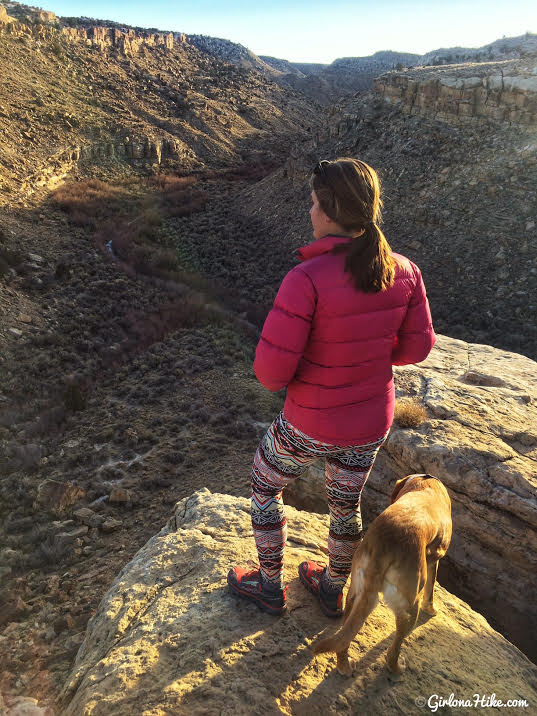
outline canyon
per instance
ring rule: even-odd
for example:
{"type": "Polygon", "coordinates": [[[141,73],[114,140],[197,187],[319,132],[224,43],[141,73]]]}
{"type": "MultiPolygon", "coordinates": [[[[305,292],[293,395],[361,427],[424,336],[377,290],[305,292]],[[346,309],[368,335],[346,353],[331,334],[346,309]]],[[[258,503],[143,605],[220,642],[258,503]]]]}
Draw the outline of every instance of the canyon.
{"type": "MultiPolygon", "coordinates": [[[[513,684],[506,698],[536,698],[537,686],[531,627],[535,622],[534,585],[537,321],[536,87],[537,63],[532,37],[507,38],[456,65],[433,53],[430,66],[376,67],[347,60],[328,68],[290,68],[222,40],[52,15],[44,10],[3,2],[0,6],[0,469],[1,661],[0,706],[7,714],[110,713],[161,709],[162,713],[203,713],[209,703],[240,714],[246,689],[268,703],[267,714],[363,709],[394,713],[413,710],[417,678],[454,690],[455,683],[499,694],[498,684],[513,684]],[[354,645],[364,672],[342,688],[327,656],[312,662],[308,645],[325,626],[311,601],[290,576],[291,616],[275,626],[248,604],[235,609],[222,581],[231,560],[253,558],[247,518],[248,474],[258,440],[283,403],[283,392],[270,394],[257,383],[251,365],[259,332],[283,275],[294,265],[296,249],[310,240],[308,177],[318,159],[357,155],[379,169],[385,191],[384,230],[393,247],[417,262],[423,272],[440,341],[426,364],[397,372],[398,400],[416,399],[426,408],[426,422],[413,428],[396,424],[371,477],[363,508],[368,521],[386,506],[390,483],[404,472],[433,470],[450,488],[456,509],[456,534],[439,581],[443,615],[419,626],[409,642],[409,678],[395,687],[381,670],[382,642],[391,634],[391,618],[381,607],[370,630],[354,645]],[[249,675],[260,659],[282,676],[269,694],[249,675]],[[117,684],[126,675],[140,686],[124,696],[117,684]],[[184,637],[190,629],[201,636],[195,649],[184,637]],[[320,89],[307,92],[290,74],[320,89]]],[[[323,558],[326,519],[322,492],[314,475],[289,498],[294,531],[290,546],[290,572],[299,558],[323,558]]]]}

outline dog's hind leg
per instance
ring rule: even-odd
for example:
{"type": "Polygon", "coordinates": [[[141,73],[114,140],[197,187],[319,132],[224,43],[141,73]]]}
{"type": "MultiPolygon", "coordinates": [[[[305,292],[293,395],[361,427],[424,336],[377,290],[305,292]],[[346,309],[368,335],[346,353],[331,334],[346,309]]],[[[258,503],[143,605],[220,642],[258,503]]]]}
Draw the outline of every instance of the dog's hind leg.
{"type": "Polygon", "coordinates": [[[336,650],[337,664],[337,669],[339,673],[348,676],[352,676],[355,665],[355,661],[349,658],[348,653],[350,643],[355,636],[361,629],[366,620],[378,603],[378,593],[374,593],[368,592],[364,589],[361,595],[355,597],[356,603],[356,609],[353,609],[354,605],[354,599],[350,608],[341,631],[346,633],[345,643],[344,649],[336,650]]]}
{"type": "Polygon", "coordinates": [[[434,587],[436,579],[438,567],[438,560],[427,565],[427,579],[425,587],[424,598],[422,606],[423,611],[432,616],[436,615],[437,611],[434,606],[433,601],[433,597],[434,587]]]}
{"type": "Polygon", "coordinates": [[[419,611],[419,601],[411,607],[410,611],[406,613],[396,615],[396,634],[393,642],[386,654],[386,661],[389,671],[395,674],[400,674],[405,667],[405,663],[403,658],[399,661],[400,650],[403,642],[406,637],[412,630],[416,623],[419,611]]]}
{"type": "Polygon", "coordinates": [[[353,673],[354,664],[348,655],[349,646],[355,635],[359,632],[368,616],[378,603],[378,579],[364,579],[363,570],[355,570],[352,577],[346,604],[344,622],[339,631],[333,636],[318,643],[314,647],[314,654],[329,651],[335,651],[337,655],[337,668],[340,673],[349,676],[353,673]]]}
{"type": "Polygon", "coordinates": [[[401,610],[396,613],[396,631],[395,638],[388,650],[386,656],[386,662],[389,670],[394,674],[400,674],[405,665],[403,658],[399,664],[399,656],[402,643],[406,637],[413,629],[417,621],[420,605],[420,598],[418,597],[408,610],[401,610]]]}

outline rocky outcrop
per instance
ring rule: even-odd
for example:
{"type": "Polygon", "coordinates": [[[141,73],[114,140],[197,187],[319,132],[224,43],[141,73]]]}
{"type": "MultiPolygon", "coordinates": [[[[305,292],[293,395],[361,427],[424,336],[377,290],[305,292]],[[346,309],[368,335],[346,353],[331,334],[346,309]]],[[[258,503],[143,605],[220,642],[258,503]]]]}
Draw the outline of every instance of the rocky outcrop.
{"type": "MultiPolygon", "coordinates": [[[[363,497],[363,512],[368,522],[387,506],[394,482],[398,477],[415,472],[430,473],[440,478],[449,489],[453,507],[453,537],[449,553],[440,565],[440,574],[444,584],[490,619],[508,638],[533,658],[537,657],[533,635],[537,629],[537,610],[534,599],[537,569],[537,391],[536,386],[537,364],[527,358],[483,345],[470,344],[441,335],[429,358],[420,365],[396,369],[397,398],[416,397],[425,407],[429,416],[424,423],[414,428],[401,428],[396,422],[384,447],[380,452],[363,497]]],[[[324,478],[318,467],[308,479],[304,478],[288,489],[292,504],[325,511],[324,478]]]]}
{"type": "Polygon", "coordinates": [[[95,163],[114,159],[138,163],[149,163],[159,165],[165,160],[182,161],[194,160],[193,152],[178,139],[148,137],[126,138],[122,140],[112,141],[69,147],[48,158],[42,167],[24,179],[21,183],[22,192],[29,194],[40,188],[53,189],[64,180],[70,171],[80,162],[85,162],[95,163]]]}
{"type": "Polygon", "coordinates": [[[129,56],[136,55],[144,45],[150,47],[161,47],[171,51],[174,46],[174,33],[160,33],[138,32],[133,29],[122,30],[115,28],[96,26],[92,27],[66,27],[61,30],[71,41],[83,41],[87,44],[103,51],[107,48],[117,48],[122,55],[129,56]]]}
{"type": "Polygon", "coordinates": [[[309,644],[324,630],[333,631],[312,597],[299,583],[296,569],[302,559],[324,559],[328,518],[289,509],[289,539],[286,564],[288,583],[288,615],[278,619],[259,612],[256,607],[229,595],[225,577],[230,566],[254,558],[248,500],[201,490],[177,504],[172,520],[124,567],[87,626],[88,630],[62,694],[62,716],[105,715],[132,713],[207,714],[381,713],[386,714],[415,713],[418,706],[435,696],[473,699],[476,693],[503,699],[525,699],[533,705],[537,698],[537,668],[464,603],[438,586],[436,600],[441,612],[433,619],[422,618],[402,648],[409,667],[403,680],[393,683],[384,669],[383,656],[393,633],[393,615],[382,605],[376,609],[351,647],[351,654],[359,663],[354,677],[344,680],[336,673],[333,654],[313,657],[309,644]]]}
{"type": "Polygon", "coordinates": [[[14,2],[8,2],[4,5],[0,6],[0,23],[3,13],[9,12],[8,22],[13,22],[13,20],[17,20],[25,24],[33,25],[38,24],[57,26],[59,22],[55,13],[36,7],[14,2]]]}
{"type": "Polygon", "coordinates": [[[104,51],[111,48],[116,48],[123,56],[133,56],[138,54],[143,46],[154,48],[161,47],[170,50],[174,50],[174,42],[184,42],[185,37],[179,33],[159,33],[118,26],[114,23],[99,25],[90,24],[82,18],[79,26],[62,26],[63,22],[53,13],[36,8],[16,3],[10,3],[8,7],[10,14],[8,15],[4,6],[0,4],[0,24],[11,24],[15,33],[19,35],[31,35],[42,40],[48,40],[56,38],[59,31],[68,40],[76,42],[82,42],[91,47],[104,51]]]}
{"type": "Polygon", "coordinates": [[[399,105],[410,114],[417,114],[452,123],[466,123],[488,119],[525,125],[537,124],[537,64],[512,62],[471,64],[430,69],[411,70],[401,73],[387,73],[374,81],[374,91],[388,102],[399,105]]]}

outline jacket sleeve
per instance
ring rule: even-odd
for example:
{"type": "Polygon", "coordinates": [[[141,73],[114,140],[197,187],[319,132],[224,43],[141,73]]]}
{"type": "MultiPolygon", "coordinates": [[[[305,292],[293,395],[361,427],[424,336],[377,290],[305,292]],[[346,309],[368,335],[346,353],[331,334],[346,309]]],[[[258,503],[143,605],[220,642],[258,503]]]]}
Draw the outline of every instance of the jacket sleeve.
{"type": "Polygon", "coordinates": [[[430,309],[421,273],[418,267],[413,265],[414,270],[417,280],[408,305],[407,312],[395,339],[392,354],[392,365],[404,365],[418,363],[426,359],[435,343],[436,339],[432,324],[430,309]]]}
{"type": "Polygon", "coordinates": [[[290,383],[294,376],[307,344],[311,329],[311,324],[317,300],[317,294],[311,279],[298,265],[286,275],[276,296],[273,307],[267,316],[257,348],[253,367],[258,380],[269,390],[274,392],[279,390],[290,383]]]}

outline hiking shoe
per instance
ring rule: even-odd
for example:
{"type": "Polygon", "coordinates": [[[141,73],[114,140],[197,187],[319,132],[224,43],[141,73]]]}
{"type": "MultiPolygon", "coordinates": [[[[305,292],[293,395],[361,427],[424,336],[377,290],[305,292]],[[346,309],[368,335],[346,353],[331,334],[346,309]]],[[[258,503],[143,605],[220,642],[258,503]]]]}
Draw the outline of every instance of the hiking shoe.
{"type": "Polygon", "coordinates": [[[313,561],[305,561],[300,564],[298,569],[300,581],[304,584],[305,587],[317,597],[322,611],[326,616],[335,618],[341,616],[343,613],[342,605],[343,601],[343,594],[342,590],[327,590],[324,585],[324,581],[322,578],[327,568],[319,565],[313,561]]]}
{"type": "Polygon", "coordinates": [[[262,610],[270,614],[276,615],[280,615],[286,610],[286,595],[287,587],[273,590],[268,589],[262,581],[259,569],[249,570],[239,567],[234,567],[228,572],[227,581],[231,591],[243,598],[247,599],[253,602],[262,610]]]}

